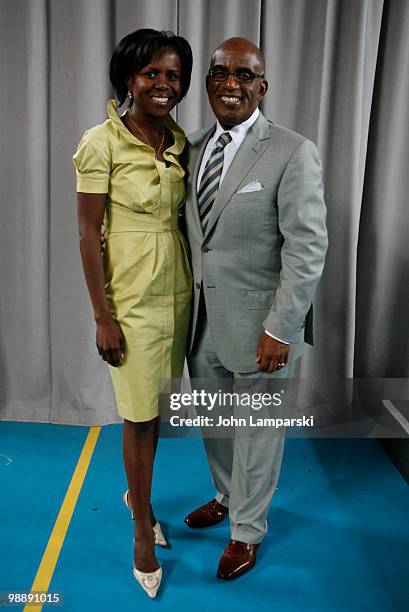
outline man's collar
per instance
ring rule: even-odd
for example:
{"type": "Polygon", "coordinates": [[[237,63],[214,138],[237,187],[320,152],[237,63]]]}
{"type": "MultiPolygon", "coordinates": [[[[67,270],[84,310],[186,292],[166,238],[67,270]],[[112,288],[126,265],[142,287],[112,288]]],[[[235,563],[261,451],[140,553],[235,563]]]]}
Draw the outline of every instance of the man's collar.
{"type": "Polygon", "coordinates": [[[260,112],[259,108],[257,107],[250,117],[242,123],[235,126],[228,130],[225,130],[220,124],[217,120],[215,131],[211,138],[215,143],[221,134],[227,131],[231,134],[233,140],[238,147],[239,147],[251,127],[255,122],[259,116],[260,112]]]}

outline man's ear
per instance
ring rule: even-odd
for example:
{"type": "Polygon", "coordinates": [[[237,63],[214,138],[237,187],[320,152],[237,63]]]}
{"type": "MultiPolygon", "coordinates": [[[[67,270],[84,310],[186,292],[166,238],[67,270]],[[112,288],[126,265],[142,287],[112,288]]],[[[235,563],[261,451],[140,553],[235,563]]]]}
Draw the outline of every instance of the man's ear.
{"type": "Polygon", "coordinates": [[[261,101],[263,97],[264,97],[268,90],[268,84],[267,80],[263,79],[260,83],[258,95],[258,100],[261,101]]]}

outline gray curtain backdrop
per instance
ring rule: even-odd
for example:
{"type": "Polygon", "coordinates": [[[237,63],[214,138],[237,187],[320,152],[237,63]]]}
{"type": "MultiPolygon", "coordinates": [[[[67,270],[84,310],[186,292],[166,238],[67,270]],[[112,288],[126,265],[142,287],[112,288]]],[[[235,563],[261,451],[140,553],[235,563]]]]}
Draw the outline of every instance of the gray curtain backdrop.
{"type": "Polygon", "coordinates": [[[1,209],[0,240],[2,280],[0,323],[1,419],[80,424],[104,424],[119,421],[107,369],[95,350],[95,330],[80,261],[76,213],[75,174],[71,159],[84,130],[106,119],[106,102],[111,95],[107,72],[111,51],[121,37],[139,27],[170,29],[188,38],[194,50],[194,69],[191,91],[177,110],[178,121],[187,133],[213,122],[203,85],[212,49],[225,38],[235,35],[245,36],[260,45],[265,54],[270,87],[262,109],[268,118],[302,133],[318,144],[323,157],[330,243],[326,267],[315,304],[316,347],[306,349],[302,370],[303,377],[409,377],[409,285],[408,281],[409,191],[409,2],[403,0],[117,0],[0,0],[0,83],[1,209]]]}

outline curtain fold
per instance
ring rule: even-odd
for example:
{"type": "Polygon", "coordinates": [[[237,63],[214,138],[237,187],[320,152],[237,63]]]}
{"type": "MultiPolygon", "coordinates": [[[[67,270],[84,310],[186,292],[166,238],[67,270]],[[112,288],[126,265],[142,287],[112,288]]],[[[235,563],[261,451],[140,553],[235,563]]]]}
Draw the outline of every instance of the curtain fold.
{"type": "Polygon", "coordinates": [[[315,303],[316,347],[306,349],[301,375],[310,378],[365,376],[409,376],[408,253],[409,218],[407,200],[408,186],[409,3],[404,0],[71,0],[18,0],[0,3],[0,71],[2,86],[14,96],[2,96],[0,117],[2,222],[0,244],[3,276],[0,318],[0,349],[1,419],[92,425],[119,422],[108,371],[95,350],[95,329],[79,256],[74,170],[71,157],[85,129],[106,119],[106,103],[111,95],[107,68],[113,47],[123,35],[143,26],[176,31],[192,42],[194,67],[189,97],[178,106],[177,118],[187,133],[214,122],[203,84],[211,53],[220,41],[233,35],[248,37],[264,49],[269,90],[262,108],[267,117],[305,135],[318,144],[323,161],[330,244],[325,271],[315,303]]]}
{"type": "Polygon", "coordinates": [[[409,39],[409,4],[403,0],[389,0],[385,5],[385,9],[368,148],[365,167],[365,187],[363,197],[359,244],[356,322],[355,371],[357,377],[407,378],[409,374],[409,318],[408,314],[409,296],[409,174],[408,170],[409,150],[409,39]]]}
{"type": "Polygon", "coordinates": [[[74,0],[68,3],[63,0],[54,0],[50,3],[49,30],[51,69],[49,77],[50,103],[50,254],[49,262],[51,307],[50,312],[52,381],[50,421],[77,424],[105,423],[119,421],[108,371],[95,349],[95,326],[84,280],[80,258],[76,211],[75,176],[73,169],[72,156],[84,130],[106,119],[106,102],[111,96],[107,72],[114,41],[112,26],[112,4],[107,0],[74,0]]]}
{"type": "Polygon", "coordinates": [[[191,86],[187,99],[180,104],[178,110],[178,119],[184,129],[188,133],[213,123],[214,117],[207,99],[205,87],[205,76],[209,68],[211,54],[221,41],[234,36],[241,36],[249,39],[259,45],[262,8],[262,0],[225,0],[221,2],[217,0],[179,0],[179,33],[187,38],[192,46],[194,61],[191,86]]]}
{"type": "Polygon", "coordinates": [[[48,421],[51,399],[50,320],[49,299],[49,147],[48,139],[49,129],[47,4],[46,0],[37,0],[31,3],[18,0],[12,4],[0,3],[1,45],[0,73],[3,92],[0,103],[1,188],[1,240],[2,284],[0,318],[0,379],[1,413],[4,418],[34,421],[48,421]]]}

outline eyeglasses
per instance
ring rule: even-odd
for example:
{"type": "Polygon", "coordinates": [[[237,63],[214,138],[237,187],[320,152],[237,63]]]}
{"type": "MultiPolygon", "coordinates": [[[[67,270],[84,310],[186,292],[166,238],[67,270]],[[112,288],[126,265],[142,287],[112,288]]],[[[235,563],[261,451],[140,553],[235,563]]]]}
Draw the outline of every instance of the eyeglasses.
{"type": "Polygon", "coordinates": [[[249,69],[245,68],[240,68],[234,71],[235,72],[230,72],[223,68],[216,68],[218,67],[209,69],[207,76],[214,81],[219,82],[223,82],[227,80],[230,75],[233,75],[235,81],[239,83],[243,83],[250,82],[256,78],[264,78],[264,73],[259,74],[255,73],[249,69]]]}

